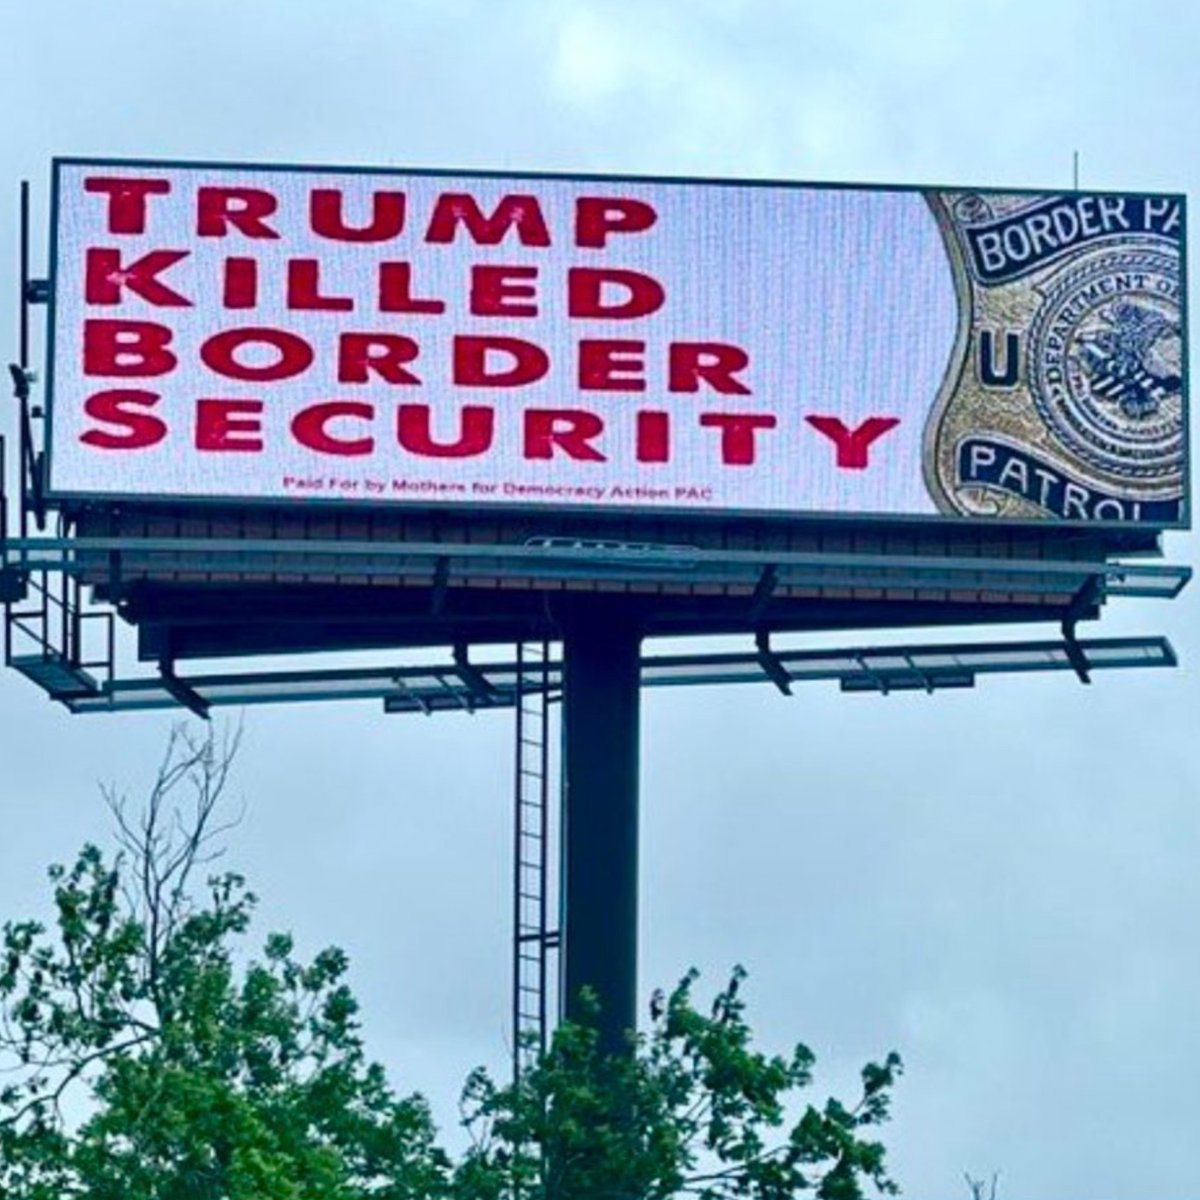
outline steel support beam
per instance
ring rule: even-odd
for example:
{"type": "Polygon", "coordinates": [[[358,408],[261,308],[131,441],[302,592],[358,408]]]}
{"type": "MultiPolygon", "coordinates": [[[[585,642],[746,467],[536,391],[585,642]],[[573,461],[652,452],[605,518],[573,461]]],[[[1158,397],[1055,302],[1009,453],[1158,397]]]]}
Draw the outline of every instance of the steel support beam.
{"type": "Polygon", "coordinates": [[[563,908],[560,927],[563,931],[561,1004],[567,1020],[585,1014],[582,991],[590,988],[599,1002],[600,1046],[607,1053],[621,1052],[636,1024],[639,808],[640,633],[633,625],[615,623],[599,609],[583,610],[570,621],[564,633],[563,750],[563,908]]]}

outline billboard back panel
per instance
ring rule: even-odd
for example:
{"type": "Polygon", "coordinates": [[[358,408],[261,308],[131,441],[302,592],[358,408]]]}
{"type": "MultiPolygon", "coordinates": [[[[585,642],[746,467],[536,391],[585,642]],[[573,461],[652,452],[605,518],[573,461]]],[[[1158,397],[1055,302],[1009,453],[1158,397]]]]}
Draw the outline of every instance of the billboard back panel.
{"type": "Polygon", "coordinates": [[[1184,198],[1173,195],[1023,192],[58,160],[55,165],[49,358],[49,493],[58,499],[316,502],[897,518],[976,518],[1178,526],[1186,523],[1186,359],[1183,282],[1184,198]]]}

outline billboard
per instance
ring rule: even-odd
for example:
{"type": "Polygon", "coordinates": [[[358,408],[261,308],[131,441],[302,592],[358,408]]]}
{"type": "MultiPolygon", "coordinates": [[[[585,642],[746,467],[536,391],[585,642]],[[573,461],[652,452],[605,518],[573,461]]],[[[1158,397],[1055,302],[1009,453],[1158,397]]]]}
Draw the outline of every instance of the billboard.
{"type": "Polygon", "coordinates": [[[62,159],[54,164],[48,461],[53,498],[547,507],[621,511],[960,518],[1181,525],[1187,523],[1183,196],[1162,194],[1052,193],[190,164],[62,159]]]}

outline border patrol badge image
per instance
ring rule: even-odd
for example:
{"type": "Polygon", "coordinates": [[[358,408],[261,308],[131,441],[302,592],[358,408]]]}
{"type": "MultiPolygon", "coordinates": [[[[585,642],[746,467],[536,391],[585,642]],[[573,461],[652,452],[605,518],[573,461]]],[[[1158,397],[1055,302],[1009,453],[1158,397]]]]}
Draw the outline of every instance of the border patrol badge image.
{"type": "Polygon", "coordinates": [[[950,258],[959,305],[959,328],[948,369],[926,428],[924,457],[928,485],[941,511],[972,516],[1177,524],[1186,518],[1183,507],[1186,449],[1182,255],[1184,220],[1183,197],[1071,193],[1054,196],[927,192],[950,258]]]}

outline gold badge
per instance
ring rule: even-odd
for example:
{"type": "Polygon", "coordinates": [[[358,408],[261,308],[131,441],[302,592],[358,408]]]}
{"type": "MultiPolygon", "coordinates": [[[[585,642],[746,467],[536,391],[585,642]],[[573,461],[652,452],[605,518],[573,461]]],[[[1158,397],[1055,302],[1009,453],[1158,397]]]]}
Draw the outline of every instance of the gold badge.
{"type": "Polygon", "coordinates": [[[1182,197],[1097,194],[1031,195],[927,192],[951,260],[959,306],[959,328],[950,363],[926,429],[925,464],[928,485],[941,510],[962,515],[1175,525],[1184,521],[1185,381],[1181,273],[1184,218],[1182,197]]]}

